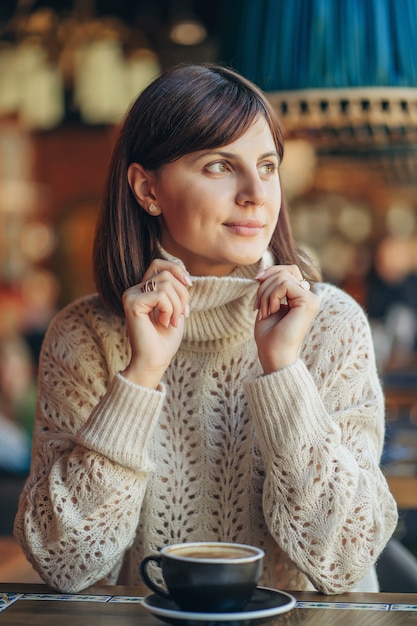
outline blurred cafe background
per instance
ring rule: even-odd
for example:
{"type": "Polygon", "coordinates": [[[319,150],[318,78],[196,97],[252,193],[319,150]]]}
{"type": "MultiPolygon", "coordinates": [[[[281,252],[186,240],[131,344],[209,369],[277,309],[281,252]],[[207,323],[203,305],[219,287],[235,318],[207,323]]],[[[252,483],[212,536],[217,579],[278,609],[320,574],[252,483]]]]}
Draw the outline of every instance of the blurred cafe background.
{"type": "Polygon", "coordinates": [[[117,127],[132,99],[161,71],[177,63],[215,61],[233,66],[267,92],[280,117],[286,137],[286,153],[282,168],[282,178],[296,238],[319,262],[324,278],[348,291],[367,310],[374,334],[378,366],[386,393],[388,422],[384,467],[402,511],[398,534],[411,549],[417,552],[417,201],[417,0],[0,0],[0,535],[11,535],[18,494],[29,467],[38,356],[45,329],[54,313],[73,299],[94,290],[90,259],[95,219],[117,127]]]}

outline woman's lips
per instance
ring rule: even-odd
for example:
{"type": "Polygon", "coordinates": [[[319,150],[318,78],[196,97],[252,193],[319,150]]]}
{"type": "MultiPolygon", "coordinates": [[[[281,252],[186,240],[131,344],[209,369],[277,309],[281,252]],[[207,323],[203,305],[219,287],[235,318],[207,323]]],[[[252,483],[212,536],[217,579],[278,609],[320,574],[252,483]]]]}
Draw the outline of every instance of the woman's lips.
{"type": "Polygon", "coordinates": [[[245,221],[229,222],[224,224],[228,229],[241,236],[249,237],[258,235],[264,227],[263,223],[259,221],[252,221],[245,221]]]}

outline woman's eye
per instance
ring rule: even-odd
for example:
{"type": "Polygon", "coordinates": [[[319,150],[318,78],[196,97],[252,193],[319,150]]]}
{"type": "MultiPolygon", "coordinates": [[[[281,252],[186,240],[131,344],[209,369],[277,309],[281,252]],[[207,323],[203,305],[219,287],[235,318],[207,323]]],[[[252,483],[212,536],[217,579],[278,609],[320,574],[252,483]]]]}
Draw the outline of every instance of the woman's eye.
{"type": "Polygon", "coordinates": [[[270,162],[266,163],[261,164],[259,168],[262,174],[272,174],[276,171],[276,167],[274,163],[270,162]]]}
{"type": "Polygon", "coordinates": [[[228,171],[229,171],[229,169],[228,164],[224,161],[218,161],[213,163],[212,163],[207,166],[207,170],[212,173],[224,173],[228,171]]]}

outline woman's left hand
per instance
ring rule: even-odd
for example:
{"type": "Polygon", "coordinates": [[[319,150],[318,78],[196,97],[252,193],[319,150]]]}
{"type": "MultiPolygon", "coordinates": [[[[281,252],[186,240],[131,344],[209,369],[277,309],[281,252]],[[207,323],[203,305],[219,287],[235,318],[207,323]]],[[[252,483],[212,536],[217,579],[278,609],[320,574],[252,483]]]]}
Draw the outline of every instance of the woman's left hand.
{"type": "Polygon", "coordinates": [[[257,320],[255,324],[255,339],[257,344],[259,356],[265,375],[293,364],[298,357],[301,345],[309,327],[319,308],[319,298],[309,288],[308,282],[304,280],[299,268],[295,265],[278,265],[272,266],[261,272],[256,277],[260,284],[255,304],[258,314],[257,320]]]}

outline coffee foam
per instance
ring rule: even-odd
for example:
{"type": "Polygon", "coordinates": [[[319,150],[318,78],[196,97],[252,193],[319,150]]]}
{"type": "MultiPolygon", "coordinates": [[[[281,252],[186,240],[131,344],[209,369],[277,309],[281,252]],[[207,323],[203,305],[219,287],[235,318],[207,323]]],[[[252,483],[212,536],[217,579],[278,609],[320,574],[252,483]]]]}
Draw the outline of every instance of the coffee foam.
{"type": "Polygon", "coordinates": [[[257,551],[238,546],[222,546],[215,544],[207,544],[206,546],[198,545],[198,546],[190,544],[189,546],[186,545],[178,547],[167,548],[166,554],[174,557],[196,559],[208,559],[213,560],[217,559],[226,560],[251,558],[252,557],[257,556],[257,551]]]}

